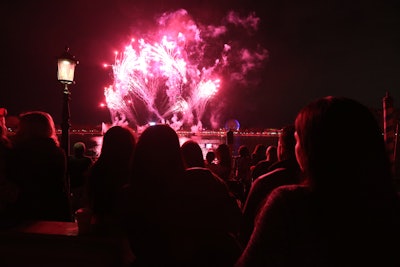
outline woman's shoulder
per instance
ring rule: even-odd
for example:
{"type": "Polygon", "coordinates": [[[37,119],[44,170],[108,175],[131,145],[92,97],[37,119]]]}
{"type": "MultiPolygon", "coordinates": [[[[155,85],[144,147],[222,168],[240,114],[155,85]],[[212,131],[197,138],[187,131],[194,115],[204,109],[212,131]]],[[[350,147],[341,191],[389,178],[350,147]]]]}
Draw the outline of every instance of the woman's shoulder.
{"type": "Polygon", "coordinates": [[[289,185],[283,185],[278,187],[273,191],[280,192],[286,194],[309,193],[311,190],[309,186],[308,185],[300,184],[291,184],[289,185]]]}
{"type": "Polygon", "coordinates": [[[307,196],[311,196],[311,191],[309,186],[305,185],[297,184],[293,184],[289,185],[283,185],[273,189],[269,197],[273,202],[277,199],[284,199],[286,203],[286,201],[297,201],[307,196]]]}
{"type": "Polygon", "coordinates": [[[300,213],[302,214],[306,214],[306,210],[310,207],[310,200],[311,192],[308,186],[295,184],[297,185],[285,185],[275,188],[265,200],[261,210],[257,217],[263,220],[276,216],[276,214],[285,214],[289,216],[300,213]]]}

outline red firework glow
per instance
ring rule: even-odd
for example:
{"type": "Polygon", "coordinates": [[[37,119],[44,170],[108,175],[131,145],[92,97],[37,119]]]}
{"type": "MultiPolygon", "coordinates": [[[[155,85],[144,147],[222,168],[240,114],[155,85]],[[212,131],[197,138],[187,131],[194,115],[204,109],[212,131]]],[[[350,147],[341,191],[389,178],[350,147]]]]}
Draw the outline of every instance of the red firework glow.
{"type": "MultiPolygon", "coordinates": [[[[141,38],[132,40],[122,53],[116,53],[115,62],[112,66],[114,78],[114,83],[105,89],[104,93],[113,124],[131,124],[139,129],[147,125],[149,120],[169,124],[176,130],[186,127],[190,127],[192,131],[198,131],[202,129],[202,121],[208,102],[220,91],[221,77],[221,72],[229,66],[230,57],[235,56],[235,64],[240,64],[240,72],[230,74],[231,79],[244,76],[248,70],[258,67],[267,56],[267,50],[262,48],[252,51],[243,48],[235,52],[229,44],[221,45],[220,53],[210,60],[209,55],[204,59],[205,50],[208,45],[205,40],[211,41],[219,38],[227,32],[226,26],[208,26],[198,27],[190,17],[186,10],[181,9],[172,13],[165,14],[157,20],[159,28],[152,40],[141,38]],[[211,62],[207,66],[204,61],[211,62]]],[[[257,29],[258,19],[252,14],[242,20],[236,13],[232,12],[227,16],[226,22],[236,27],[251,28],[253,31],[257,29]]]]}

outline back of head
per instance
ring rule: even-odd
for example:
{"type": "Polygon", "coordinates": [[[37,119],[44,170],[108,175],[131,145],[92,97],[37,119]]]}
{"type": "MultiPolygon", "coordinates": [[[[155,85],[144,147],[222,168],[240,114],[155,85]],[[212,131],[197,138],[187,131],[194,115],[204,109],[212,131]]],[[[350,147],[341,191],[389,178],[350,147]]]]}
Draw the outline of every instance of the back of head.
{"type": "Polygon", "coordinates": [[[293,125],[288,125],[284,127],[283,126],[278,142],[278,156],[279,160],[287,159],[291,158],[295,158],[295,149],[296,141],[294,136],[295,130],[295,126],[293,125]]]}
{"type": "Polygon", "coordinates": [[[150,126],[144,130],[138,140],[133,160],[133,167],[132,184],[146,184],[153,187],[156,187],[161,184],[168,184],[168,179],[175,179],[182,175],[184,171],[184,167],[178,135],[170,126],[163,124],[150,126]]]}
{"type": "Polygon", "coordinates": [[[341,97],[324,97],[313,102],[304,107],[298,114],[295,123],[297,139],[296,155],[302,168],[308,176],[310,182],[317,188],[325,190],[350,190],[363,188],[369,190],[379,190],[391,185],[390,165],[386,152],[382,132],[374,116],[368,108],[354,100],[341,97]]]}
{"type": "Polygon", "coordinates": [[[202,151],[198,143],[192,140],[188,140],[182,144],[181,149],[184,162],[185,162],[186,168],[195,167],[203,167],[205,166],[202,151]]]}
{"type": "Polygon", "coordinates": [[[257,144],[254,149],[253,154],[255,155],[264,156],[265,154],[265,153],[267,147],[263,144],[257,144]]]}
{"type": "Polygon", "coordinates": [[[116,161],[130,159],[132,155],[135,148],[136,142],[134,132],[130,128],[121,126],[113,126],[107,130],[103,137],[101,152],[99,159],[104,160],[104,159],[116,161]]]}
{"type": "Polygon", "coordinates": [[[266,149],[267,149],[266,145],[262,144],[257,144],[254,149],[251,156],[253,161],[254,166],[257,162],[267,159],[266,158],[266,149]]]}
{"type": "Polygon", "coordinates": [[[73,146],[73,151],[75,156],[78,157],[82,157],[85,153],[86,149],[86,145],[82,142],[76,142],[73,146]]]}
{"type": "Polygon", "coordinates": [[[278,151],[277,147],[273,145],[269,145],[266,150],[266,152],[265,150],[266,160],[273,162],[276,162],[278,159],[278,151]]]}
{"type": "Polygon", "coordinates": [[[216,156],[214,151],[208,151],[206,155],[206,158],[207,162],[211,164],[214,160],[215,160],[216,156]]]}
{"type": "Polygon", "coordinates": [[[250,152],[249,148],[245,145],[241,145],[238,150],[238,154],[242,157],[250,157],[250,152]]]}
{"type": "Polygon", "coordinates": [[[53,119],[50,114],[40,111],[32,111],[24,113],[19,116],[19,123],[18,128],[16,132],[15,139],[19,141],[29,140],[39,138],[52,138],[57,145],[59,144],[58,137],[57,139],[55,127],[53,119]]]}
{"type": "Polygon", "coordinates": [[[218,146],[216,152],[218,153],[216,153],[219,163],[220,164],[228,167],[232,167],[231,166],[232,159],[229,146],[227,144],[223,143],[218,146]]]}

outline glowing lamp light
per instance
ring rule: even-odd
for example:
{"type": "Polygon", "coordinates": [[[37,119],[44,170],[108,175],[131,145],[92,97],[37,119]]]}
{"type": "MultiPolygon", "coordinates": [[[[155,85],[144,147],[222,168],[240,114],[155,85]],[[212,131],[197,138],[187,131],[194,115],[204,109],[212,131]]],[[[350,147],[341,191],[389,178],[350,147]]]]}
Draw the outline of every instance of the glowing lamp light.
{"type": "MultiPolygon", "coordinates": [[[[70,92],[68,86],[69,85],[74,83],[74,76],[75,68],[78,63],[74,56],[69,53],[69,48],[65,46],[65,50],[58,59],[58,65],[57,77],[59,82],[64,85],[63,92],[62,117],[61,128],[62,132],[61,137],[61,146],[65,153],[66,158],[68,159],[70,155],[70,140],[69,133],[71,125],[70,124],[70,110],[69,106],[70,96],[70,92]]],[[[68,195],[70,194],[70,179],[69,175],[66,176],[68,195]]]]}
{"type": "Polygon", "coordinates": [[[58,59],[58,71],[57,73],[58,81],[62,83],[63,84],[70,84],[74,83],[74,76],[75,68],[79,61],[75,59],[75,56],[71,55],[69,52],[69,48],[67,47],[66,46],[65,50],[58,59]]]}
{"type": "Polygon", "coordinates": [[[75,68],[78,63],[74,56],[69,53],[69,48],[65,46],[65,50],[58,59],[58,67],[57,76],[58,80],[64,87],[62,93],[63,93],[62,116],[61,128],[62,132],[61,141],[61,145],[65,152],[66,157],[68,158],[70,153],[70,148],[69,131],[71,126],[70,123],[70,110],[69,106],[70,96],[70,92],[68,86],[74,83],[74,76],[75,68]]]}

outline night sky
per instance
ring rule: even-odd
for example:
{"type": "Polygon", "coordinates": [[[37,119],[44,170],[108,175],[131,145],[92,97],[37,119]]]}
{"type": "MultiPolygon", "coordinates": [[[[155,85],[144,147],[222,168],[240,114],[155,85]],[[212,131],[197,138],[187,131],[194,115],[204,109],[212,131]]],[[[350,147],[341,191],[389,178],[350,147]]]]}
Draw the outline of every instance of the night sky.
{"type": "MultiPolygon", "coordinates": [[[[260,127],[267,128],[278,128],[292,122],[298,110],[313,99],[327,95],[350,96],[372,108],[381,109],[386,90],[392,95],[396,109],[400,107],[400,8],[396,1],[348,1],[330,0],[326,1],[264,0],[216,0],[212,1],[164,0],[92,0],[50,1],[39,0],[35,1],[7,1],[1,4],[1,43],[2,57],[0,107],[6,107],[10,115],[16,115],[24,111],[40,109],[50,113],[58,125],[61,120],[62,86],[57,80],[57,58],[67,45],[80,62],[76,69],[75,78],[76,84],[71,86],[71,123],[73,127],[84,124],[95,125],[110,121],[109,111],[98,106],[104,101],[103,88],[113,82],[111,70],[103,68],[102,63],[113,63],[115,50],[121,51],[132,36],[138,36],[153,31],[156,16],[182,8],[190,14],[195,22],[204,25],[218,25],[230,10],[246,16],[252,12],[260,19],[257,31],[247,40],[240,40],[242,44],[246,42],[259,45],[268,50],[269,56],[261,68],[247,75],[248,83],[236,84],[224,83],[216,100],[210,102],[210,108],[220,104],[221,124],[230,119],[237,119],[244,128],[260,127]]],[[[239,32],[229,36],[231,42],[238,41],[242,36],[239,32]]]]}

